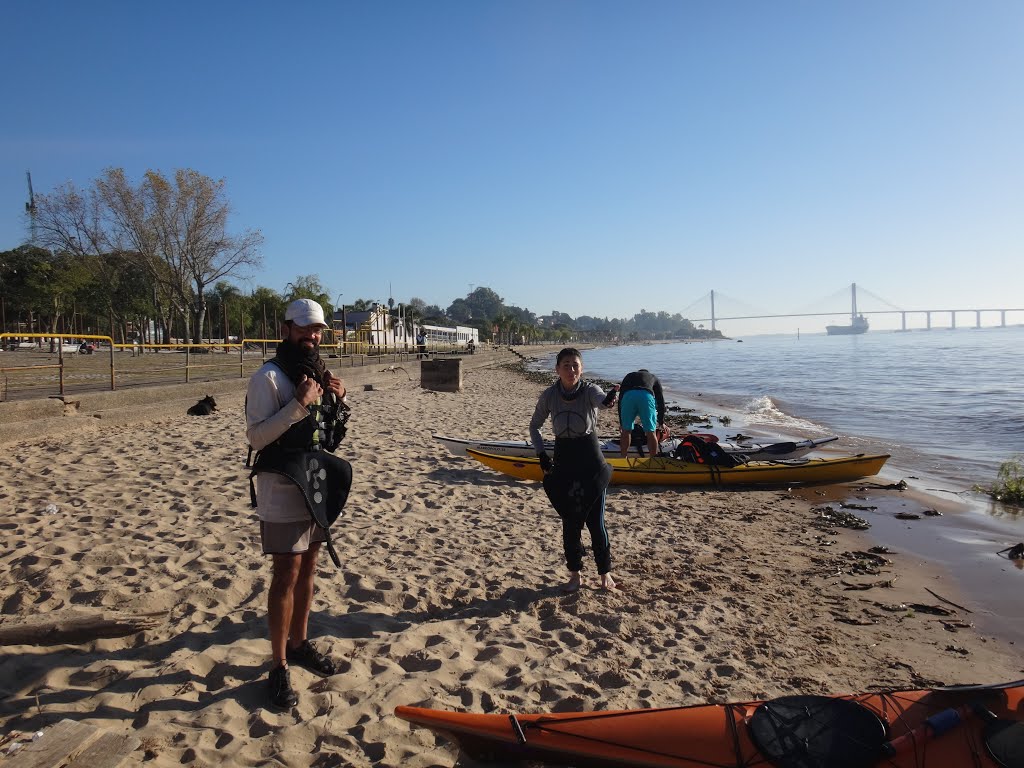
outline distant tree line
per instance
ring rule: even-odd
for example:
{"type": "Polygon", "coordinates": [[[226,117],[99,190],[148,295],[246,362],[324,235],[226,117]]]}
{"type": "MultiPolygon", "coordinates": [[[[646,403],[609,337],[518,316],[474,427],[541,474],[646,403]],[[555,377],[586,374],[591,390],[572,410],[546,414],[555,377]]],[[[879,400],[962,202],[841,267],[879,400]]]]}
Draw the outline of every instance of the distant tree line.
{"type": "MultiPolygon", "coordinates": [[[[0,253],[0,322],[5,332],[109,335],[122,344],[136,337],[151,343],[173,339],[185,339],[276,338],[286,305],[295,297],[315,297],[329,314],[338,309],[318,275],[299,275],[281,291],[262,286],[245,293],[231,281],[246,279],[260,264],[258,251],[264,240],[259,232],[228,232],[229,207],[223,180],[213,180],[190,169],[179,170],[170,178],[157,171],[148,171],[137,186],[129,182],[122,169],[110,169],[85,190],[68,183],[50,193],[34,197],[30,218],[31,242],[0,253]]],[[[710,338],[720,336],[676,314],[641,312],[628,319],[573,317],[557,311],[542,317],[527,309],[509,305],[491,288],[479,287],[444,308],[415,297],[397,305],[391,298],[386,305],[395,323],[404,322],[412,333],[418,324],[474,326],[482,339],[510,343],[710,338]]],[[[366,311],[377,302],[361,298],[344,306],[347,311],[366,311]]]]}

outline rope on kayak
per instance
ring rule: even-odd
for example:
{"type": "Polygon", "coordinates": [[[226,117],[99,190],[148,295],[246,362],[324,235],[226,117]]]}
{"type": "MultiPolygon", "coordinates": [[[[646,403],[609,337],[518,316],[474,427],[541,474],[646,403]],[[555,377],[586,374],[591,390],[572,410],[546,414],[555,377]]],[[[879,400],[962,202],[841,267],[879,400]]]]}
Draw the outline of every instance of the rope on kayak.
{"type": "Polygon", "coordinates": [[[764,702],[755,711],[748,724],[749,733],[753,742],[770,763],[781,768],[871,768],[878,765],[886,737],[886,730],[882,719],[871,709],[855,700],[813,695],[791,695],[764,702]]]}
{"type": "Polygon", "coordinates": [[[509,714],[509,719],[516,736],[520,744],[526,744],[526,737],[522,727],[514,714],[509,714]]]}
{"type": "MultiPolygon", "coordinates": [[[[923,703],[918,690],[867,692],[845,697],[793,696],[762,702],[748,720],[743,713],[757,702],[740,702],[718,705],[723,708],[733,755],[729,762],[713,762],[679,753],[626,745],[615,741],[580,734],[564,729],[585,721],[688,710],[689,706],[615,712],[592,712],[573,717],[542,718],[524,724],[509,715],[520,744],[527,745],[526,729],[546,732],[590,744],[632,749],[636,754],[689,761],[691,765],[712,768],[747,768],[770,765],[780,768],[810,768],[896,765],[892,747],[904,757],[912,754],[916,765],[927,758],[935,722],[953,710],[940,711],[923,723],[906,717],[923,703]],[[742,755],[741,723],[746,726],[757,753],[746,757],[742,755]],[[888,742],[886,738],[898,724],[904,736],[888,742]],[[761,722],[761,738],[755,733],[758,718],[761,722]],[[801,719],[810,727],[801,732],[801,719]],[[863,701],[876,699],[869,707],[863,701]]],[[[1020,687],[1024,681],[994,685],[958,686],[932,689],[932,695],[956,694],[961,705],[961,718],[968,713],[986,722],[982,735],[969,728],[957,728],[967,745],[972,768],[993,764],[1007,768],[1024,768],[1021,749],[1024,744],[1024,721],[1002,719],[983,707],[985,696],[997,696],[1001,690],[1020,687]],[[977,695],[964,707],[962,696],[968,691],[977,695]]]]}
{"type": "MultiPolygon", "coordinates": [[[[711,762],[676,752],[668,752],[638,747],[626,747],[638,753],[659,757],[688,760],[694,765],[701,765],[710,768],[751,768],[755,766],[767,764],[762,755],[753,755],[749,758],[745,758],[740,754],[739,737],[736,727],[737,718],[734,713],[744,705],[738,704],[723,704],[734,735],[733,759],[729,763],[711,762]]],[[[558,728],[559,724],[574,724],[590,720],[637,716],[636,710],[607,713],[598,712],[578,717],[546,720],[542,719],[527,723],[517,723],[524,730],[536,730],[576,739],[583,742],[622,748],[626,746],[619,742],[590,736],[586,736],[558,728]]],[[[647,710],[647,712],[660,712],[690,709],[692,707],[675,707],[655,710],[647,710]]],[[[524,732],[522,744],[528,743],[524,732]]]]}
{"type": "Polygon", "coordinates": [[[723,485],[722,480],[722,468],[718,465],[710,464],[708,468],[710,472],[711,482],[714,487],[720,487],[723,485]]]}
{"type": "Polygon", "coordinates": [[[726,714],[728,721],[729,731],[733,744],[733,751],[737,758],[738,764],[744,764],[741,757],[741,753],[740,736],[738,726],[738,722],[743,718],[738,718],[734,716],[734,708],[730,706],[726,706],[726,714]]]}
{"type": "MultiPolygon", "coordinates": [[[[899,692],[882,692],[863,696],[876,695],[881,700],[877,710],[888,723],[890,731],[897,723],[903,727],[904,735],[883,745],[879,766],[896,765],[897,758],[912,752],[916,765],[926,760],[928,752],[928,742],[936,735],[929,724],[930,720],[948,713],[939,713],[913,728],[904,715],[920,703],[918,699],[901,697],[899,692]]],[[[982,768],[990,764],[984,754],[988,745],[987,731],[981,738],[972,730],[968,729],[961,732],[970,752],[970,765],[963,768],[982,768]]],[[[976,689],[981,695],[999,690],[1003,686],[952,686],[947,689],[933,689],[933,694],[940,694],[945,690],[976,689]]],[[[980,701],[976,700],[968,706],[983,719],[980,701]]],[[[992,753],[990,747],[989,754],[998,766],[1009,765],[999,762],[999,758],[992,753]]],[[[994,718],[1001,723],[1016,722],[994,718]]]]}

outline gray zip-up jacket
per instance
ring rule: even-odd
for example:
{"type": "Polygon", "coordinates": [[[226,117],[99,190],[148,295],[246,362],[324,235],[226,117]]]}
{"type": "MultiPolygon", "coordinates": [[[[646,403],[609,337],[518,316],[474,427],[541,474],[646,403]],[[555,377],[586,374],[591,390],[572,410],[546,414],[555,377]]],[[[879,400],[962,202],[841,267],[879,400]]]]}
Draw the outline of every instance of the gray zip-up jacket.
{"type": "Polygon", "coordinates": [[[560,381],[555,383],[543,391],[539,399],[529,426],[531,442],[538,455],[544,451],[544,443],[540,428],[550,415],[555,438],[577,438],[596,432],[597,408],[604,407],[602,403],[607,394],[600,386],[588,381],[583,381],[580,385],[581,389],[573,400],[563,399],[560,381]]]}

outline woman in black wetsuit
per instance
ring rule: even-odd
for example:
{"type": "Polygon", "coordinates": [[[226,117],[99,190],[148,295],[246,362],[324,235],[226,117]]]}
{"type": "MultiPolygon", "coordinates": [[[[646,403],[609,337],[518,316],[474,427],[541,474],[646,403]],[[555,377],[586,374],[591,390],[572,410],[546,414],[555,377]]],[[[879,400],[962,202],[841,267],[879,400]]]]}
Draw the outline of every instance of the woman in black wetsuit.
{"type": "Polygon", "coordinates": [[[597,384],[582,380],[583,366],[580,351],[566,347],[557,355],[556,368],[559,380],[541,393],[530,426],[530,436],[544,471],[544,489],[562,521],[564,553],[571,577],[565,588],[574,592],[584,583],[581,574],[585,551],[582,542],[582,530],[585,525],[591,533],[592,546],[602,588],[615,589],[615,582],[611,573],[610,543],[604,520],[606,491],[611,475],[611,468],[604,458],[597,437],[597,408],[611,408],[615,404],[616,387],[606,394],[597,384]],[[546,452],[540,428],[550,415],[555,438],[554,459],[546,452]]]}

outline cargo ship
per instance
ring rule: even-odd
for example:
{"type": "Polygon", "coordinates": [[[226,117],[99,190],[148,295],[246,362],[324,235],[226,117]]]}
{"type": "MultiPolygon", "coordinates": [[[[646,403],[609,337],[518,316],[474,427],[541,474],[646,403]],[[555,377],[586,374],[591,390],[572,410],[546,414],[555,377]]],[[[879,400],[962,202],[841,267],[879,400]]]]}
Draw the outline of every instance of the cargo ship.
{"type": "Polygon", "coordinates": [[[866,333],[869,327],[868,321],[862,314],[858,314],[857,310],[856,291],[856,283],[851,284],[852,296],[851,325],[827,325],[826,330],[828,335],[853,335],[866,333]]]}

